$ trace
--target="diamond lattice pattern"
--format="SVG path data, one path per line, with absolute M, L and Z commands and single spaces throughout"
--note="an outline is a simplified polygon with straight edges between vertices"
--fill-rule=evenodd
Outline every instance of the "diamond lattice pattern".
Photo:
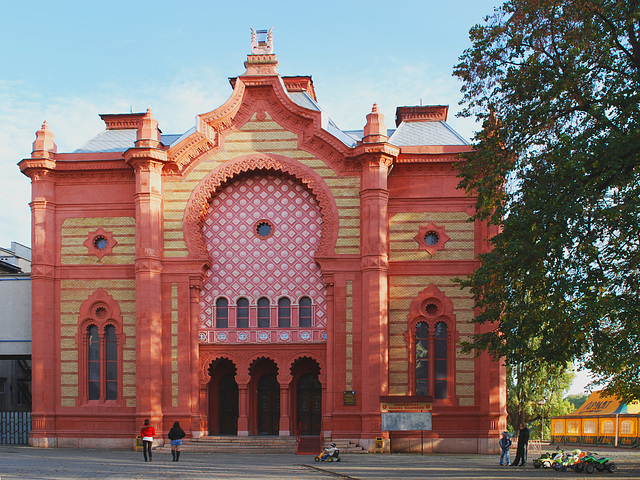
M 233 307 L 239 297 L 246 297 L 252 306 L 256 305 L 257 299 L 265 296 L 274 307 L 280 297 L 287 296 L 296 305 L 301 296 L 309 296 L 315 305 L 314 326 L 305 330 L 300 339 L 323 337 L 326 330 L 326 298 L 320 270 L 313 258 L 321 235 L 321 213 L 316 199 L 299 181 L 273 174 L 258 174 L 238 179 L 227 185 L 213 198 L 202 229 L 213 264 L 204 283 L 201 295 L 200 339 L 207 338 L 209 342 L 242 340 L 248 335 L 234 335 L 233 328 L 217 331 L 213 320 L 216 300 L 221 296 L 227 298 Z M 268 220 L 273 226 L 273 231 L 268 238 L 261 238 L 255 234 L 255 224 L 261 220 Z M 268 335 L 274 341 L 292 339 L 291 335 Z

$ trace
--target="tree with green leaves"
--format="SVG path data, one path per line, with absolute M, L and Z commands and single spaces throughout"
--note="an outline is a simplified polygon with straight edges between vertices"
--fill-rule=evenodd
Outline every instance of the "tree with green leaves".
M 607 392 L 628 400 L 640 398 L 640 0 L 509 0 L 470 31 L 472 46 L 463 53 L 454 73 L 463 81 L 463 116 L 477 115 L 483 126 L 474 139 L 474 150 L 459 163 L 462 188 L 477 195 L 477 217 L 499 226 L 499 234 L 492 239 L 492 251 L 481 256 L 482 267 L 459 283 L 473 293 L 478 313 L 474 322 L 496 326 L 491 331 L 476 336 L 466 347 L 489 351 L 496 358 L 504 357 L 508 366 L 535 364 L 557 369 L 577 360 L 592 371 L 596 382 L 607 387 Z
M 528 363 L 522 363 L 507 366 L 507 411 L 508 423 L 513 431 L 517 432 L 520 422 L 527 423 L 531 431 L 532 438 L 549 438 L 550 426 L 549 417 L 571 414 L 575 409 L 568 400 L 563 399 L 563 395 L 568 390 L 575 375 L 571 368 L 566 368 L 560 365 L 546 367 Z

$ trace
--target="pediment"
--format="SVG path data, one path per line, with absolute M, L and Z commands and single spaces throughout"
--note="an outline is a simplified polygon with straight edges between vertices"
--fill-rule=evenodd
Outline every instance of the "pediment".
M 233 94 L 223 105 L 212 111 L 197 116 L 195 130 L 168 150 L 168 162 L 164 173 L 181 175 L 190 170 L 210 154 L 224 150 L 224 140 L 226 136 L 240 128 L 254 116 L 259 120 L 269 118 L 277 123 L 283 128 L 297 135 L 299 148 L 310 153 L 323 160 L 337 172 L 344 170 L 345 166 L 344 160 L 350 150 L 346 145 L 322 128 L 322 112 L 305 108 L 295 103 L 288 94 L 282 78 L 277 75 L 245 75 L 235 78 Z

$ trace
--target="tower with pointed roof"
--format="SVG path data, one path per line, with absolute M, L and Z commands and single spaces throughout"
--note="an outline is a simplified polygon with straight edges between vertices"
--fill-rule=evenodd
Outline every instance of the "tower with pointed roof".
M 474 200 L 457 188 L 456 157 L 471 147 L 446 123 L 447 106 L 398 107 L 395 129 L 388 129 L 375 103 L 362 130 L 341 130 L 319 107 L 311 76 L 280 76 L 271 31 L 254 31 L 244 74 L 230 80 L 234 91 L 222 106 L 197 116 L 194 127 L 181 134 L 162 134 L 152 112 L 101 115 L 107 128 L 72 153 L 58 153 L 47 123 L 38 132 L 31 157 L 20 161 L 21 171 L 32 179 L 33 245 L 33 416 L 30 442 L 35 446 L 127 447 L 145 417 L 157 426 L 159 443 L 175 420 L 187 428 L 189 439 L 220 436 L 309 437 L 354 443 L 370 451 L 379 437 L 387 449 L 392 436 L 395 450 L 490 452 L 497 448 L 498 433 L 505 428 L 505 370 L 488 356 L 462 353 L 459 342 L 479 331 L 472 323 L 474 301 L 451 280 L 473 271 L 493 232 L 489 226 L 472 218 Z M 420 427 L 407 412 L 431 422 Z M 393 418 L 410 422 L 399 429 Z

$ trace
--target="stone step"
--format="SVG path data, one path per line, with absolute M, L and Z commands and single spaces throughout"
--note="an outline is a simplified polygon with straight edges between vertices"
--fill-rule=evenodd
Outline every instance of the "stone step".
M 296 437 L 260 436 L 243 437 L 229 436 L 206 436 L 204 437 L 184 440 L 181 450 L 185 451 L 209 453 L 249 453 L 253 454 L 268 453 L 296 454 Z M 168 443 L 161 447 L 157 447 L 154 451 L 163 452 L 170 452 L 170 444 Z

